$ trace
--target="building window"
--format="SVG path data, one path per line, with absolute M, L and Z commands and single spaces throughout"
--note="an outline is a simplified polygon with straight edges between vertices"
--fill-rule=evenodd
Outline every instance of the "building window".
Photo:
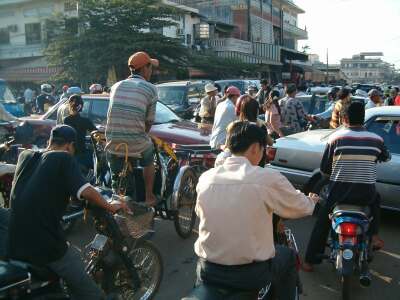
M 64 6 L 64 10 L 65 12 L 69 12 L 76 11 L 77 9 L 77 1 L 70 0 L 66 0 L 68 1 L 65 1 Z
M 30 24 L 25 24 L 25 29 L 26 43 L 27 45 L 32 44 L 37 44 L 41 43 L 41 24 L 39 23 L 28 23 Z
M 10 34 L 8 28 L 1 28 L 0 31 L 0 45 L 10 44 Z

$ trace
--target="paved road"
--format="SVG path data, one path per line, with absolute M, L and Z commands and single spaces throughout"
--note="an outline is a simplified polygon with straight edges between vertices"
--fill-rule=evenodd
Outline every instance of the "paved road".
M 193 244 L 196 238 L 195 232 L 190 239 L 182 240 L 175 232 L 173 222 L 163 221 L 158 221 L 156 225 L 157 233 L 153 240 L 158 245 L 162 252 L 164 260 L 164 278 L 156 300 L 176 300 L 188 294 L 192 287 L 195 279 L 195 264 L 196 260 L 193 250 Z M 395 300 L 400 300 L 400 241 L 399 237 L 400 223 L 400 213 L 384 212 L 382 219 L 381 235 L 385 242 L 385 249 L 376 254 L 375 259 L 371 265 L 373 277 L 372 287 L 365 289 L 361 288 L 358 284 L 354 284 L 354 300 L 374 300 L 378 299 Z M 330 264 L 326 263 L 316 267 L 316 271 L 312 273 L 301 273 L 304 289 L 303 299 L 314 300 L 335 300 L 340 299 L 340 288 L 337 277 Z M 287 223 L 294 231 L 299 247 L 304 251 L 313 223 L 313 218 L 292 221 Z M 89 226 L 79 225 L 71 235 L 71 241 L 81 245 L 89 241 L 94 232 Z

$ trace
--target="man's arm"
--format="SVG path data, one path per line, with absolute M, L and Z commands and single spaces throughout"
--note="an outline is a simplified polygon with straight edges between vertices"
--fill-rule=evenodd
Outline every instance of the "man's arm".
M 314 209 L 316 202 L 318 202 L 319 198 L 314 196 L 308 197 L 298 190 L 295 189 L 286 178 L 278 172 L 275 172 L 269 176 L 270 183 L 263 185 L 264 189 L 262 195 L 266 195 L 264 197 L 265 205 L 275 213 L 284 218 L 291 218 L 289 219 L 300 218 L 306 216 L 311 215 Z
M 157 99 L 158 101 L 158 96 L 156 96 L 152 101 L 148 107 L 147 114 L 146 112 L 145 128 L 147 134 L 150 130 L 154 122 L 156 109 Z
M 321 162 L 320 167 L 320 171 L 326 176 L 330 176 L 332 172 L 332 166 L 334 154 L 334 146 L 329 143 L 327 143 Z
M 379 154 L 378 159 L 378 161 L 381 162 L 386 162 L 391 160 L 391 155 L 390 153 L 384 144 L 383 142 L 380 148 L 381 150 L 380 156 Z
M 125 202 L 115 203 L 110 204 L 102 197 L 100 193 L 95 190 L 91 185 L 89 185 L 83 189 L 80 194 L 81 198 L 87 200 L 93 204 L 106 210 L 113 214 L 117 212 L 119 209 L 128 210 L 127 206 Z

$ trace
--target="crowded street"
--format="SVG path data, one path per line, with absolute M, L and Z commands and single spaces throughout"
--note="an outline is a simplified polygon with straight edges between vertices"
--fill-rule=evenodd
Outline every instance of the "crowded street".
M 195 271 L 197 258 L 193 250 L 193 244 L 197 237 L 196 229 L 188 240 L 183 240 L 177 236 L 172 224 L 168 222 L 157 220 L 156 225 L 157 235 L 153 238 L 153 242 L 162 249 L 164 262 L 164 278 L 159 293 L 155 299 L 159 300 L 180 299 L 189 294 L 196 279 Z M 400 245 L 395 237 L 400 224 L 397 213 L 384 212 L 382 227 L 382 236 L 385 240 L 385 250 L 377 253 L 371 268 L 373 272 L 373 283 L 370 289 L 360 289 L 355 285 L 356 292 L 352 299 L 356 300 L 375 299 L 398 300 L 400 291 Z M 301 278 L 304 289 L 303 299 L 314 299 L 337 300 L 340 296 L 340 286 L 335 271 L 330 263 L 326 262 L 317 267 L 316 273 L 307 274 L 301 271 Z M 302 254 L 304 254 L 305 248 L 308 241 L 308 234 L 313 224 L 312 217 L 300 220 L 287 222 L 288 226 L 293 229 Z M 85 224 L 80 224 L 71 234 L 71 240 L 76 244 L 82 247 L 93 237 L 93 229 Z

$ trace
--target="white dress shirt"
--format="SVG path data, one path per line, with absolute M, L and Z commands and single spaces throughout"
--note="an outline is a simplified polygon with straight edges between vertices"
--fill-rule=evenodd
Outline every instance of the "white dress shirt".
M 273 212 L 284 218 L 297 218 L 313 214 L 314 202 L 292 186 L 286 178 L 277 171 L 252 165 L 245 157 L 233 156 L 227 158 L 221 166 L 209 170 L 201 175 L 197 187 L 197 197 L 196 212 L 200 219 L 199 236 L 195 244 L 195 251 L 198 256 L 211 262 L 224 265 L 236 265 L 247 264 L 257 261 L 265 261 L 275 256 L 272 217 Z
M 226 131 L 228 125 L 237 119 L 235 109 L 233 102 L 229 98 L 218 104 L 216 110 L 214 118 L 214 122 L 210 139 L 210 146 L 214 149 L 218 149 L 220 146 L 225 144 L 227 132 Z

